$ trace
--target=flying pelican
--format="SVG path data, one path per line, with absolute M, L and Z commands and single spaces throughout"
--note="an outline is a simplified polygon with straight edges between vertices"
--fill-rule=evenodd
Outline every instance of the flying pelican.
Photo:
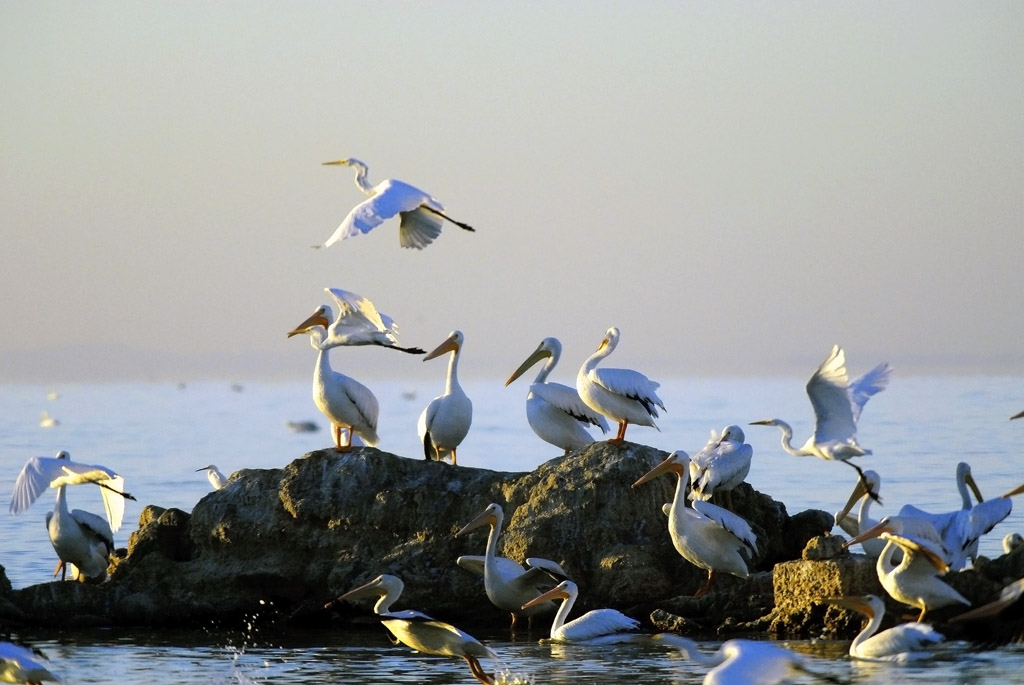
M 584 403 L 599 413 L 618 423 L 618 431 L 616 437 L 608 441 L 617 444 L 624 441 L 626 427 L 629 423 L 657 428 L 652 418 L 658 418 L 657 407 L 665 411 L 665 406 L 656 393 L 659 383 L 652 381 L 637 371 L 626 369 L 597 368 L 598 364 L 614 351 L 619 339 L 619 331 L 615 326 L 608 329 L 598 348 L 582 365 L 576 378 L 576 388 Z
M 375 345 L 412 354 L 423 354 L 425 350 L 415 347 L 402 347 L 397 344 L 398 326 L 391 317 L 378 311 L 370 300 L 357 294 L 337 288 L 323 289 L 333 298 L 338 308 L 338 314 L 334 318 L 332 306 L 324 304 L 320 305 L 296 330 L 304 331 L 308 326 L 318 325 L 327 329 L 324 347 Z
M 900 662 L 929 658 L 933 655 L 930 648 L 944 641 L 945 637 L 928 624 L 917 622 L 903 623 L 876 634 L 883 621 L 885 613 L 885 605 L 882 599 L 872 594 L 856 597 L 828 598 L 825 602 L 864 614 L 869 619 L 868 623 L 850 644 L 849 655 L 860 660 Z
M 911 517 L 893 516 L 883 518 L 877 525 L 844 544 L 848 546 L 876 536 L 882 537 L 887 543 L 876 562 L 876 572 L 883 587 L 892 598 L 899 602 L 919 608 L 918 623 L 923 621 L 927 611 L 959 603 L 970 606 L 971 602 L 938 577 L 949 569 L 949 553 L 929 522 Z M 893 561 L 893 555 L 898 547 L 903 553 L 902 561 L 898 564 Z
M 102 580 L 105 576 L 110 553 L 114 550 L 113 534 L 122 524 L 125 499 L 136 499 L 123 490 L 124 479 L 107 467 L 72 462 L 68 452 L 60 451 L 55 458 L 35 457 L 28 460 L 19 474 L 15 484 L 9 509 L 15 515 L 27 510 L 43 491 L 50 487 L 57 489 L 55 509 L 47 514 L 46 519 L 50 540 L 60 560 L 55 572 L 62 572 L 62 581 L 66 578 L 67 565 L 72 564 L 79 569 L 78 579 Z M 82 510 L 69 510 L 65 490 L 67 485 L 94 483 L 100 486 L 107 519 Z
M 980 537 L 988 533 L 1012 512 L 1012 503 L 1009 494 L 985 501 L 971 473 L 970 466 L 963 461 L 957 465 L 956 474 L 957 486 L 962 502 L 961 508 L 953 511 L 937 514 L 926 512 L 912 505 L 905 505 L 899 510 L 899 515 L 927 520 L 932 523 L 951 555 L 949 561 L 951 570 L 962 570 L 968 561 L 977 558 Z M 971 500 L 970 491 L 978 499 L 977 505 Z
M 802 656 L 764 641 L 734 639 L 724 642 L 714 654 L 706 655 L 700 651 L 692 640 L 675 634 L 661 633 L 652 638 L 678 648 L 689 660 L 712 668 L 703 679 L 703 685 L 775 685 L 786 682 L 799 675 L 807 675 L 831 682 L 842 682 L 830 676 L 815 672 Z
M 335 448 L 340 451 L 351 450 L 353 433 L 358 435 L 368 446 L 376 446 L 379 441 L 376 431 L 379 412 L 378 400 L 368 388 L 357 381 L 332 369 L 328 355 L 330 348 L 325 345 L 326 332 L 323 324 L 315 314 L 289 333 L 288 337 L 304 333 L 309 334 L 311 346 L 319 352 L 313 378 L 313 398 L 317 407 L 331 422 Z M 341 439 L 342 430 L 347 431 L 347 440 L 343 446 Z
M 744 433 L 739 426 L 731 425 L 724 428 L 719 439 L 712 430 L 711 440 L 690 462 L 691 499 L 710 500 L 715 493 L 723 493 L 728 510 L 733 510 L 731 491 L 744 481 L 749 472 L 753 452 L 752 447 L 744 442 L 745 438 Z
M 630 640 L 636 637 L 640 622 L 613 609 L 604 609 L 592 610 L 568 623 L 564 623 L 578 596 L 578 588 L 571 580 L 564 580 L 550 590 L 525 603 L 521 608 L 526 609 L 550 600 L 561 599 L 562 601 L 550 628 L 550 641 L 561 643 L 606 644 Z
M 834 518 L 836 525 L 853 538 L 878 524 L 877 521 L 869 517 L 869 509 L 873 499 L 869 494 L 869 489 L 877 496 L 880 491 L 880 485 L 881 479 L 878 473 L 873 470 L 864 470 L 862 479 L 858 478 L 856 485 L 847 502 L 841 511 L 835 513 Z M 860 543 L 866 555 L 872 558 L 877 559 L 886 543 L 878 538 L 871 538 Z M 860 500 L 857 517 L 850 515 L 850 510 Z
M 371 581 L 341 595 L 335 602 L 372 596 L 379 597 L 373 610 L 381 619 L 382 624 L 394 635 L 395 639 L 416 651 L 427 654 L 460 657 L 466 661 L 474 677 L 482 683 L 494 683 L 494 676 L 483 671 L 479 658 L 498 659 L 497 654 L 474 638 L 456 627 L 437 620 L 421 612 L 413 610 L 391 611 L 390 607 L 399 597 L 404 588 L 403 581 L 394 575 L 383 574 Z M 324 608 L 331 608 L 334 602 L 330 602 Z
M 37 684 L 46 681 L 59 682 L 60 678 L 47 669 L 38 659 L 43 655 L 39 651 L 8 642 L 0 641 L 0 682 Z
M 422 412 L 418 420 L 418 433 L 427 460 L 442 460 L 451 455 L 452 464 L 456 466 L 456 450 L 468 433 L 472 422 L 472 402 L 463 390 L 458 380 L 457 371 L 459 357 L 464 341 L 464 336 L 460 331 L 456 330 L 451 332 L 447 339 L 423 358 L 424 362 L 436 358 L 451 351 L 447 374 L 445 393 L 435 397 Z
M 595 440 L 585 427 L 597 426 L 606 434 L 609 428 L 605 418 L 584 403 L 575 389 L 559 383 L 547 381 L 547 377 L 558 363 L 562 348 L 560 341 L 552 336 L 542 340 L 536 350 L 516 369 L 505 383 L 506 387 L 522 375 L 540 360 L 547 359 L 530 388 L 526 404 L 528 422 L 535 433 L 543 440 L 564 450 L 566 454 L 590 444 Z
M 793 431 L 788 423 L 778 418 L 756 421 L 750 425 L 766 425 L 779 427 L 781 431 L 781 445 L 785 451 L 794 456 L 813 456 L 826 460 L 842 461 L 855 469 L 863 481 L 863 473 L 860 467 L 848 460 L 854 457 L 871 454 L 871 451 L 860 446 L 856 438 L 857 424 L 862 410 L 868 399 L 885 388 L 889 381 L 892 369 L 888 363 L 883 363 L 853 381 L 849 382 L 845 362 L 845 353 L 840 346 L 834 345 L 830 354 L 811 377 L 805 387 L 816 416 L 816 426 L 814 432 L 801 448 L 794 448 L 791 443 Z
M 214 490 L 219 490 L 227 483 L 228 479 L 218 468 L 214 463 L 198 469 L 195 472 L 206 471 L 208 479 Z
M 745 548 L 752 553 L 756 553 L 756 538 L 746 521 L 732 512 L 704 500 L 692 500 L 692 509 L 686 506 L 686 490 L 689 480 L 689 458 L 686 452 L 678 449 L 652 470 L 633 483 L 634 488 L 666 473 L 674 473 L 678 477 L 676 490 L 669 514 L 668 527 L 675 549 L 689 562 L 708 571 L 708 582 L 694 594 L 699 597 L 709 592 L 718 571 L 722 571 L 744 578 L 748 576 L 747 564 L 740 552 Z
M 485 510 L 455 533 L 459 536 L 485 525 L 490 527 L 484 559 L 484 586 L 487 597 L 497 608 L 510 612 L 512 619 L 511 627 L 514 629 L 519 618 L 526 615 L 532 623 L 532 615 L 555 608 L 551 602 L 534 605 L 527 609 L 522 606 L 535 598 L 557 581 L 565 578 L 566 574 L 558 563 L 544 559 L 534 558 L 526 559 L 531 568 L 525 569 L 513 560 L 497 556 L 497 542 L 503 526 L 503 509 L 498 503 L 491 503 Z M 473 566 L 463 562 L 464 557 L 460 557 L 459 565 L 472 570 Z
M 355 183 L 369 198 L 354 207 L 327 241 L 318 247 L 328 247 L 342 239 L 367 233 L 396 214 L 400 215 L 400 243 L 402 247 L 422 249 L 439 236 L 444 219 L 468 231 L 475 231 L 472 227 L 446 215 L 442 204 L 425 192 L 398 180 L 388 179 L 373 187 L 367 179 L 368 167 L 358 159 L 350 158 L 323 163 L 329 165 L 349 166 L 356 170 Z

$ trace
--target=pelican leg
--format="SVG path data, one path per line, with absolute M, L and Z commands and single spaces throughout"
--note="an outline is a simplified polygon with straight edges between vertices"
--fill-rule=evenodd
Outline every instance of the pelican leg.
M 482 666 L 477 658 L 472 656 L 464 656 L 464 658 L 469 665 L 472 675 L 480 682 L 490 685 L 495 682 L 495 678 L 493 674 L 489 674 L 484 671 Z
M 624 440 L 627 423 L 626 421 L 620 421 L 617 434 L 615 438 L 609 439 L 608 443 L 617 444 L 621 444 Z
M 453 448 L 451 452 L 452 460 L 452 465 L 455 466 L 456 464 L 456 448 Z
M 701 597 L 710 592 L 713 583 L 716 576 L 716 572 L 712 569 L 708 574 L 708 579 L 706 584 L 698 590 L 694 595 L 694 597 Z
M 64 561 L 60 560 L 56 567 L 54 572 L 53 577 L 57 576 L 58 572 L 62 572 L 61 581 L 65 580 L 66 576 L 66 565 Z
M 923 622 L 927 611 L 927 606 L 922 605 L 921 611 L 917 619 L 918 622 Z
M 735 510 L 732 498 L 731 490 L 726 490 L 723 495 L 723 499 L 726 507 L 730 511 L 735 512 Z

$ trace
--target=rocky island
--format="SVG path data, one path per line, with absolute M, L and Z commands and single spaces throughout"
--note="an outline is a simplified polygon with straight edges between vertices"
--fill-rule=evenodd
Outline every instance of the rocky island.
M 821 603 L 825 597 L 869 593 L 885 596 L 875 574 L 873 559 L 847 552 L 831 531 L 832 515 L 816 509 L 789 515 L 784 505 L 742 483 L 733 493 L 734 509 L 750 523 L 759 541 L 749 578 L 721 575 L 711 593 L 694 598 L 707 573 L 684 560 L 673 548 L 662 507 L 673 498 L 675 479 L 661 478 L 637 488 L 630 486 L 667 456 L 661 450 L 628 442 L 618 446 L 602 442 L 547 462 L 528 473 L 507 473 L 407 458 L 363 446 L 344 453 L 329 449 L 312 452 L 279 469 L 243 470 L 233 474 L 226 486 L 203 497 L 190 513 L 151 504 L 144 509 L 127 549 L 117 552 L 104 583 L 49 582 L 16 590 L 0 574 L 0 628 L 70 628 L 94 626 L 185 626 L 229 623 L 256 615 L 275 623 L 323 624 L 366 614 L 366 607 L 342 607 L 343 616 L 324 610 L 324 603 L 382 573 L 398 575 L 406 584 L 400 608 L 418 608 L 465 628 L 507 626 L 509 616 L 486 600 L 481 576 L 455 565 L 459 555 L 483 555 L 487 537 L 484 528 L 456 537 L 458 530 L 494 501 L 503 507 L 505 523 L 497 552 L 520 562 L 530 556 L 556 560 L 581 589 L 575 613 L 601 607 L 614 607 L 642 621 L 645 628 L 714 637 L 753 633 L 790 638 L 853 637 L 863 621 L 858 614 Z M 979 559 L 972 570 L 947 574 L 946 580 L 976 605 L 991 600 L 1004 585 L 1024 575 L 1024 547 L 993 561 Z M 891 617 L 910 610 L 889 600 Z

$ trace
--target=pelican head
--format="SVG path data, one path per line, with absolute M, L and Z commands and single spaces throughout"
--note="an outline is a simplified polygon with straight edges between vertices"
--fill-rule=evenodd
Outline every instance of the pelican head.
M 861 498 L 869 493 L 865 483 L 869 486 L 874 497 L 877 497 L 880 484 L 880 477 L 878 473 L 873 470 L 865 470 L 863 473 L 863 478 L 859 479 L 849 499 L 841 511 L 834 516 L 837 522 L 844 518 Z
M 400 578 L 389 574 L 383 574 L 368 582 L 343 594 L 336 599 L 326 604 L 325 608 L 329 609 L 339 602 L 367 597 L 379 597 L 374 609 L 377 614 L 387 613 L 391 605 L 401 594 L 404 588 L 404 583 Z
M 874 526 L 862 532 L 842 545 L 846 548 L 872 538 L 880 537 L 884 534 L 890 534 L 897 533 L 902 531 L 902 526 L 898 526 L 892 517 L 886 516 Z
M 461 331 L 455 330 L 449 334 L 447 339 L 436 348 L 423 357 L 423 361 L 433 359 L 438 357 L 445 353 L 450 352 L 458 353 L 464 342 L 464 337 Z
M 460 529 L 455 536 L 460 536 L 470 531 L 485 525 L 492 526 L 496 526 L 503 519 L 503 512 L 501 506 L 496 503 L 491 503 L 487 508 L 471 521 Z
M 674 473 L 681 478 L 689 478 L 688 472 L 690 460 L 688 453 L 682 450 L 677 450 L 671 454 L 664 460 L 650 471 L 635 482 L 631 487 L 636 487 L 666 473 Z
M 620 335 L 619 329 L 613 326 L 607 330 L 605 335 L 597 350 L 597 351 L 606 350 L 606 353 L 610 353 L 614 350 L 618 343 Z
M 555 337 L 547 337 L 542 340 L 536 349 L 511 375 L 504 385 L 507 386 L 517 379 L 530 368 L 538 362 L 547 358 L 558 359 L 561 352 L 561 343 Z
M 724 442 L 734 442 L 743 443 L 745 440 L 745 435 L 742 429 L 737 425 L 731 425 L 724 428 L 721 436 L 718 441 L 718 445 Z
M 828 598 L 824 600 L 826 603 L 856 611 L 868 617 L 869 621 L 877 615 L 884 615 L 885 607 L 883 600 L 876 595 L 868 594 L 861 596 L 855 596 L 836 598 Z
M 564 580 L 557 585 L 549 590 L 528 601 L 521 606 L 523 610 L 536 606 L 550 600 L 563 599 L 567 599 L 578 591 L 573 581 L 568 580 Z
M 327 305 L 320 305 L 308 318 L 287 334 L 288 338 L 301 334 L 307 333 L 312 328 L 316 326 L 321 326 L 326 330 L 330 324 L 329 317 L 331 313 L 331 308 Z
M 971 490 L 979 502 L 985 501 L 972 474 L 970 465 L 965 462 L 959 462 L 956 471 L 956 475 L 957 481 L 965 483 Z

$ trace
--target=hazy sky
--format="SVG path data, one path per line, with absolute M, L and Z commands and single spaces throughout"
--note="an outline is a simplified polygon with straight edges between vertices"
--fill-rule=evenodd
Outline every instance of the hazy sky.
M 457 327 L 466 334 L 462 374 L 505 378 L 547 334 L 560 337 L 566 349 L 557 378 L 568 383 L 611 324 L 623 331 L 619 349 L 607 363 L 657 375 L 810 372 L 835 342 L 845 345 L 853 374 L 888 359 L 898 370 L 1024 372 L 1022 310 L 1024 189 L 1024 2 L 679 3 L 675 2 L 246 2 L 0 2 L 0 224 L 2 231 L 0 379 L 56 383 L 81 379 L 306 377 L 315 358 L 306 341 L 284 336 L 326 298 L 321 288 L 334 285 L 365 295 L 400 323 L 403 344 L 432 348 Z M 315 250 L 361 196 L 347 168 L 320 165 L 349 155 L 369 163 L 371 182 L 397 177 L 429 191 L 477 233 L 449 227 L 423 252 L 399 248 L 396 221 L 326 250 Z M 362 349 L 336 353 L 335 367 L 356 375 L 444 374 L 440 368 L 397 353 Z

